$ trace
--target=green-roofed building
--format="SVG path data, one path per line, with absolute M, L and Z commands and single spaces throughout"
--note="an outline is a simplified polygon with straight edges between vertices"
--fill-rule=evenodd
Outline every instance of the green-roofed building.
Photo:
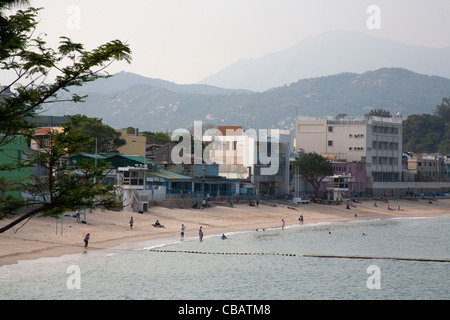
M 105 161 L 111 163 L 111 166 L 117 169 L 120 167 L 129 167 L 127 166 L 133 167 L 137 165 L 146 165 L 150 168 L 155 163 L 141 156 L 134 155 L 130 155 L 116 154 L 117 155 L 110 156 L 106 158 L 105 157 Z
M 88 161 L 94 163 L 95 163 L 96 160 L 105 160 L 106 158 L 105 156 L 98 154 L 80 154 L 73 156 L 69 157 L 69 164 L 70 166 L 74 166 L 78 163 L 85 162 L 83 161 Z

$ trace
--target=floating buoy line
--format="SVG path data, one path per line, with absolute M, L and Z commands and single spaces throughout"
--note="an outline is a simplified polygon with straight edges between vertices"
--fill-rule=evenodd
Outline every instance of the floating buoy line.
M 221 255 L 265 255 L 286 256 L 296 256 L 295 254 L 281 253 L 265 253 L 237 252 L 212 252 L 198 251 L 178 250 L 168 250 L 154 249 L 150 249 L 148 250 L 152 252 L 173 253 L 183 253 L 200 254 Z
M 295 257 L 297 254 L 284 253 L 280 253 L 248 252 L 208 252 L 202 251 L 180 250 L 151 249 L 147 249 L 152 252 L 167 253 L 186 253 L 195 254 L 218 255 L 263 255 L 282 256 L 286 256 Z M 386 257 L 355 256 L 324 255 L 310 254 L 304 254 L 303 257 L 326 258 L 352 259 L 371 259 L 394 260 L 408 261 L 431 262 L 450 262 L 450 260 L 446 259 L 434 259 L 412 258 Z
M 411 258 L 389 257 L 383 257 L 361 256 L 351 256 L 329 255 L 324 255 L 310 254 L 306 254 L 302 256 L 305 257 L 326 258 L 352 259 L 372 259 L 393 260 L 409 261 L 430 262 L 450 262 L 450 260 L 446 259 L 435 259 L 415 258 Z

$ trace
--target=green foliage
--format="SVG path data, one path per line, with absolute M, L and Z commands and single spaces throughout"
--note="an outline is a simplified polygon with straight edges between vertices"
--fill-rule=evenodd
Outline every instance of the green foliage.
M 370 113 L 369 111 L 368 116 L 375 116 L 384 117 L 388 117 L 390 118 L 392 116 L 390 111 L 389 110 L 381 109 L 373 109 L 375 110 L 370 110 Z
M 450 98 L 443 98 L 441 104 L 436 106 L 435 114 L 410 115 L 403 123 L 403 150 L 406 151 L 418 153 L 433 153 L 438 152 L 444 155 L 450 154 Z
M 317 197 L 319 188 L 322 181 L 325 177 L 333 174 L 333 170 L 331 162 L 326 158 L 314 152 L 312 153 L 305 153 L 301 155 L 295 160 L 294 165 L 302 178 L 310 182 L 314 189 L 315 197 Z
M 153 138 L 157 144 L 164 144 L 171 143 L 171 136 L 168 131 L 164 132 L 162 131 L 156 132 L 144 131 L 143 134 L 144 135 L 150 138 Z
M 42 34 L 36 36 L 34 32 L 38 22 L 38 9 L 34 8 L 20 10 L 8 17 L 4 17 L 5 1 L 0 6 L 0 35 L 2 36 L 0 46 L 0 67 L 2 71 L 9 71 L 16 75 L 14 80 L 0 89 L 0 147 L 10 143 L 18 135 L 34 138 L 34 129 L 28 120 L 35 117 L 42 109 L 43 104 L 63 101 L 82 102 L 85 97 L 73 94 L 68 97 L 61 96 L 61 91 L 68 92 L 68 88 L 111 76 L 104 71 L 114 61 L 123 60 L 131 63 L 131 51 L 129 46 L 118 40 L 113 40 L 87 52 L 82 44 L 73 42 L 69 38 L 62 36 L 58 49 L 48 48 Z M 64 132 L 50 133 L 46 144 L 41 144 L 40 153 L 28 155 L 27 159 L 16 164 L 16 168 L 38 166 L 47 170 L 47 176 L 33 176 L 31 182 L 22 181 L 22 189 L 33 195 L 32 199 L 15 199 L 3 196 L 0 200 L 0 219 L 24 209 L 28 212 L 0 229 L 0 234 L 21 221 L 37 214 L 56 217 L 66 210 L 74 210 L 81 206 L 101 205 L 107 208 L 118 206 L 112 197 L 113 186 L 103 186 L 101 182 L 107 172 L 106 163 L 79 163 L 72 173 L 68 173 L 64 157 L 81 151 L 93 140 L 92 136 L 87 135 L 79 130 L 78 125 L 95 126 L 95 130 L 106 135 L 109 129 L 101 125 L 101 120 L 74 116 L 64 127 Z M 2 181 L 2 189 L 10 188 L 12 181 Z M 102 141 L 100 147 L 111 148 L 111 142 Z M 8 1 L 8 3 L 27 2 L 25 1 Z M 121 141 L 112 139 L 113 144 Z M 14 182 L 14 188 L 19 186 Z
M 441 104 L 436 106 L 435 112 L 435 116 L 436 115 L 441 118 L 448 124 L 450 123 L 450 98 L 443 98 Z
M 0 93 L 6 93 L 10 90 L 10 95 L 0 101 L 0 131 L 4 133 L 0 138 L 0 145 L 9 142 L 11 137 L 18 133 L 32 137 L 33 128 L 28 119 L 36 116 L 43 104 L 63 101 L 82 102 L 85 97 L 74 94 L 64 99 L 59 95 L 61 91 L 67 91 L 69 86 L 80 86 L 87 82 L 93 81 L 99 78 L 105 78 L 110 76 L 101 73 L 114 61 L 119 60 L 131 61 L 131 52 L 129 46 L 117 40 L 106 43 L 91 51 L 85 51 L 83 44 L 72 42 L 68 37 L 61 37 L 60 45 L 56 50 L 47 47 L 42 34 L 35 37 L 34 32 L 38 22 L 38 11 L 42 9 L 30 8 L 24 11 L 20 10 L 3 21 L 2 32 L 7 34 L 6 41 L 2 41 L 0 47 L 0 66 L 2 70 L 13 71 L 16 76 L 15 80 L 1 89 Z M 51 82 L 46 82 L 52 74 Z
M 98 153 L 103 153 L 116 152 L 118 148 L 126 144 L 126 140 L 121 138 L 121 134 L 113 128 L 102 123 L 102 119 L 96 118 L 90 118 L 84 115 L 65 116 L 73 123 L 77 125 L 72 129 L 70 134 L 75 134 L 82 133 L 90 137 L 90 142 L 83 146 L 80 151 L 87 153 L 95 153 L 96 149 Z
M 23 184 L 22 189 L 33 196 L 29 199 L 0 199 L 0 217 L 5 217 L 14 214 L 21 208 L 33 208 L 33 210 L 16 220 L 12 224 L 0 229 L 0 233 L 7 230 L 19 221 L 23 220 L 23 216 L 36 215 L 58 217 L 58 215 L 66 211 L 73 211 L 82 206 L 91 207 L 98 205 L 110 209 L 121 205 L 114 200 L 113 192 L 116 187 L 102 184 L 109 170 L 108 163 L 99 160 L 97 164 L 86 162 L 77 163 L 75 168 L 69 168 L 67 162 L 62 159 L 69 153 L 78 153 L 82 147 L 91 141 L 90 137 L 81 133 L 72 132 L 75 128 L 75 123 L 70 122 L 64 126 L 64 132 L 50 133 L 48 137 L 48 142 L 38 153 L 30 155 L 25 162 L 26 165 L 44 167 L 48 174 L 44 176 L 32 176 L 32 182 Z

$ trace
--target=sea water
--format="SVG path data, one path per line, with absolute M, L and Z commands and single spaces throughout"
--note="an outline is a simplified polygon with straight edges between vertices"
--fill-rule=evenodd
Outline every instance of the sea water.
M 22 262 L 18 264 L 0 267 L 0 299 L 162 299 L 169 300 L 241 299 L 282 300 L 303 299 L 450 299 L 450 262 L 413 261 L 382 259 L 357 259 L 309 257 L 304 255 L 325 255 L 404 258 L 421 259 L 450 259 L 450 216 L 435 218 L 419 218 L 364 221 L 341 223 L 325 223 L 300 225 L 256 231 L 226 234 L 228 239 L 223 241 L 219 235 L 208 235 L 208 228 L 204 227 L 205 236 L 201 242 L 196 238 L 166 239 L 164 244 L 157 242 L 121 246 L 107 250 L 87 250 L 85 254 L 68 255 L 58 258 L 47 258 Z

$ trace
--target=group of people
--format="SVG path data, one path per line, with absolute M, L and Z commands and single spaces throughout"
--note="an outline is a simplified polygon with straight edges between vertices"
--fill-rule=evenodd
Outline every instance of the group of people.
M 86 233 L 82 235 L 84 236 L 85 249 L 86 247 L 87 249 L 90 237 L 90 233 Z M 180 239 L 184 239 L 185 230 L 187 229 L 185 225 L 183 223 L 181 226 L 180 235 Z M 199 236 L 199 240 L 202 241 L 204 235 L 203 232 L 202 226 L 201 225 L 198 232 Z M 152 226 L 161 228 L 165 228 L 165 226 L 160 223 L 158 219 Z M 129 221 L 130 228 L 131 230 L 133 229 L 134 221 L 132 216 Z M 303 224 L 303 215 L 299 215 L 301 216 L 298 219 L 300 224 Z M 224 240 L 228 239 L 225 234 L 222 234 L 221 239 Z M 284 219 L 282 219 L 282 229 L 284 229 L 285 223 Z
M 298 219 L 300 224 L 303 224 L 303 215 L 300 215 Z M 285 226 L 285 222 L 283 218 L 281 221 L 281 227 L 283 230 Z

